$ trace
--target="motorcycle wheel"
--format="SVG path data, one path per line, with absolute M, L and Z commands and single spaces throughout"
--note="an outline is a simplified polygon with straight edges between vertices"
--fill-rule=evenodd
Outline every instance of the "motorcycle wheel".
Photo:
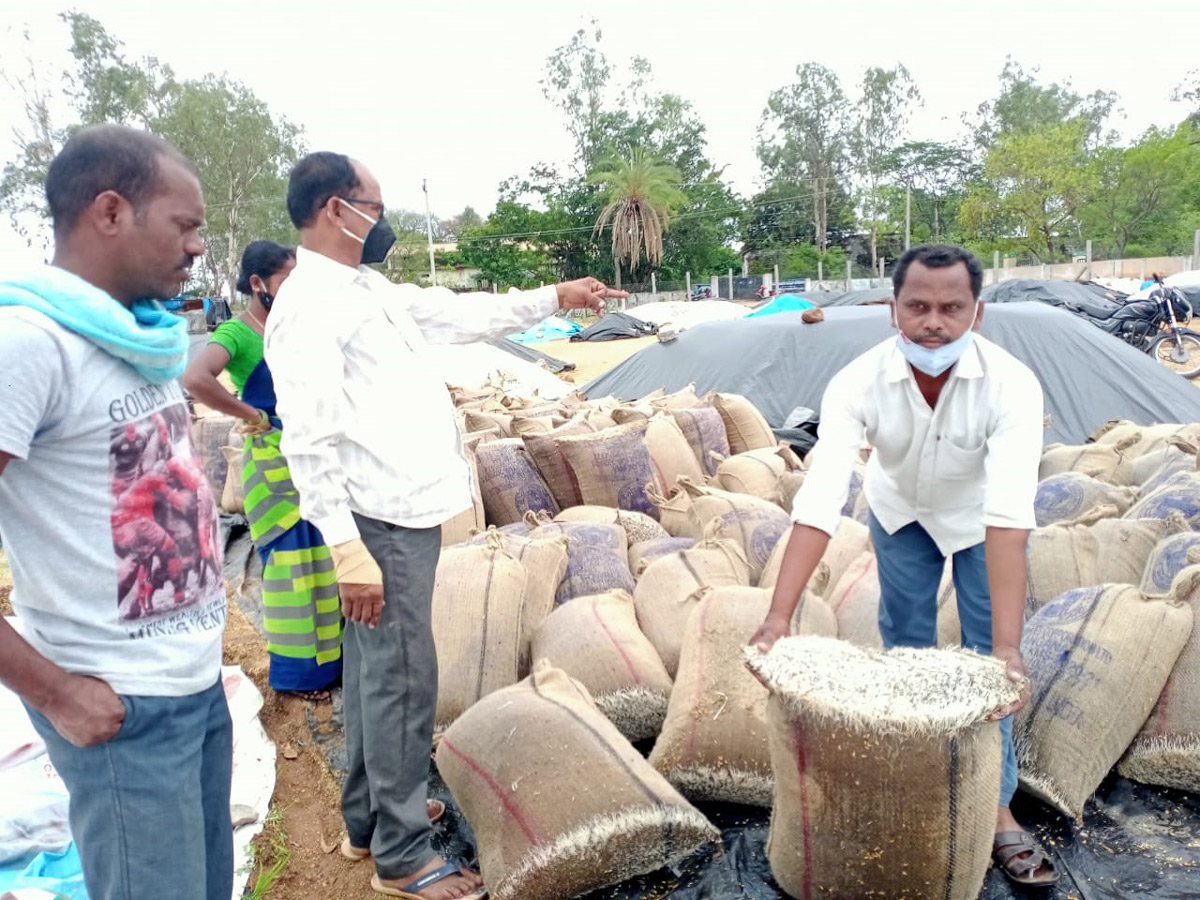
M 1148 353 L 1161 364 L 1187 378 L 1194 378 L 1200 375 L 1200 335 L 1181 329 L 1174 335 L 1168 332 L 1158 335 L 1151 344 Z

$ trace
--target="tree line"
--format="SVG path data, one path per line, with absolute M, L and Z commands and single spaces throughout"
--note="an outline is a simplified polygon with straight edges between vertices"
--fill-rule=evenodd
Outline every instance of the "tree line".
M 650 63 L 639 56 L 618 67 L 604 54 L 601 28 L 593 21 L 549 55 L 539 87 L 560 112 L 574 151 L 567 165 L 539 164 L 500 183 L 493 212 L 484 219 L 472 208 L 433 222 L 434 241 L 458 247 L 438 254 L 438 265 L 475 268 L 490 285 L 529 286 L 590 273 L 618 283 L 675 282 L 741 267 L 744 253 L 753 271 L 779 270 L 792 276 L 841 273 L 847 259 L 873 271 L 902 252 L 905 239 L 961 242 L 988 259 L 994 251 L 1047 263 L 1069 258 L 1090 238 L 1097 258 L 1187 254 L 1200 220 L 1200 70 L 1172 95 L 1193 111 L 1171 128 L 1154 127 L 1126 145 L 1107 124 L 1119 99 L 1110 91 L 1079 92 L 1069 84 L 1045 83 L 1011 58 L 1000 74 L 997 94 L 963 117 L 961 138 L 945 143 L 912 136 L 910 122 L 923 97 L 904 66 L 870 67 L 852 87 L 819 63 L 800 63 L 793 80 L 768 94 L 754 141 L 760 168 L 757 193 L 740 197 L 707 149 L 706 126 L 687 99 L 655 88 Z M 307 150 L 303 128 L 272 112 L 250 88 L 224 75 L 183 80 L 157 58 L 129 59 L 120 41 L 86 13 L 63 12 L 71 63 L 60 86 L 49 82 L 33 63 L 5 65 L 3 75 L 24 101 L 25 118 L 13 128 L 17 149 L 0 176 L 0 202 L 17 228 L 46 211 L 41 189 L 49 162 L 73 130 L 98 121 L 142 126 L 170 140 L 196 163 L 207 201 L 207 256 L 192 289 L 232 295 L 241 248 L 256 237 L 295 242 L 284 204 L 287 172 Z M 399 209 L 388 211 L 399 240 L 384 269 L 392 279 L 415 281 L 428 273 L 426 214 Z

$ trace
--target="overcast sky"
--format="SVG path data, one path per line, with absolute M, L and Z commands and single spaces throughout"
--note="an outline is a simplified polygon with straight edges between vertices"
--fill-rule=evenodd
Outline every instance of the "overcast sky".
M 539 84 L 546 58 L 594 15 L 601 21 L 603 48 L 615 70 L 635 54 L 650 60 L 657 88 L 686 97 L 707 125 L 710 155 L 744 196 L 758 189 L 754 136 L 768 93 L 791 80 L 797 63 L 817 60 L 836 71 L 850 95 L 865 66 L 907 65 L 926 102 L 911 118 L 914 138 L 950 139 L 960 131 L 961 114 L 994 96 L 1007 54 L 1048 81 L 1069 79 L 1082 93 L 1102 87 L 1120 93 L 1120 111 L 1111 124 L 1127 136 L 1180 120 L 1186 110 L 1169 100 L 1171 91 L 1200 60 L 1191 48 L 1200 29 L 1200 4 L 1191 0 L 1144 0 L 1134 3 L 1033 0 L 815 3 L 748 0 L 719 2 L 463 0 L 351 0 L 332 4 L 300 0 L 211 0 L 186 5 L 152 0 L 75 0 L 74 7 L 92 15 L 125 44 L 130 56 L 155 55 L 186 78 L 222 71 L 246 83 L 277 112 L 303 127 L 310 148 L 343 151 L 361 159 L 379 176 L 388 205 L 423 210 L 421 179 L 427 177 L 434 214 L 448 218 L 469 204 L 485 216 L 494 204 L 498 182 L 539 162 L 564 162 L 572 152 L 559 111 L 543 97 Z M 9 66 L 22 28 L 29 27 L 36 57 L 47 63 L 65 58 L 66 29 L 53 17 L 58 5 L 42 0 L 35 4 L 4 4 L 0 57 Z M 8 123 L 21 114 L 18 98 L 0 83 L 0 115 Z M 0 255 L 25 255 L 6 222 L 0 222 Z M 0 160 L 13 157 L 12 145 L 0 143 Z

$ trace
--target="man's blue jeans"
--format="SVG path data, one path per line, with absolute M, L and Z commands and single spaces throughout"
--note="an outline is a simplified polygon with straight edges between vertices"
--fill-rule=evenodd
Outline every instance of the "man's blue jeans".
M 91 900 L 230 900 L 233 883 L 233 856 L 230 799 L 232 764 L 232 724 L 220 680 L 212 688 L 185 697 L 121 696 L 127 714 L 117 735 L 105 743 L 80 749 L 63 739 L 44 716 L 29 708 L 29 714 L 69 792 L 69 823 L 82 860 L 85 883 Z
M 946 560 L 933 540 L 919 524 L 913 522 L 889 536 L 872 513 L 868 524 L 876 554 L 881 590 L 879 625 L 885 647 L 932 647 L 937 645 L 937 593 Z M 984 543 L 980 543 L 953 554 L 953 578 L 961 627 L 962 646 L 990 655 L 992 648 L 992 626 L 990 594 L 987 577 Z M 1012 716 L 1000 721 L 1003 743 L 1003 762 L 999 805 L 1008 807 L 1018 785 L 1018 768 L 1012 737 Z

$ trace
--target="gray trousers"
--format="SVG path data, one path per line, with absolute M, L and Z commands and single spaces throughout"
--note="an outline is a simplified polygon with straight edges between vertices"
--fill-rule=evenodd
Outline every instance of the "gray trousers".
M 437 662 L 431 623 L 432 594 L 441 541 L 441 527 L 413 530 L 357 515 L 353 516 L 365 544 L 383 572 L 385 603 L 376 629 L 347 620 L 343 648 L 343 692 L 348 771 L 342 794 L 342 810 L 350 841 L 355 847 L 370 847 L 378 876 L 383 879 L 398 879 L 414 874 L 434 857 L 426 801 L 437 694 Z

